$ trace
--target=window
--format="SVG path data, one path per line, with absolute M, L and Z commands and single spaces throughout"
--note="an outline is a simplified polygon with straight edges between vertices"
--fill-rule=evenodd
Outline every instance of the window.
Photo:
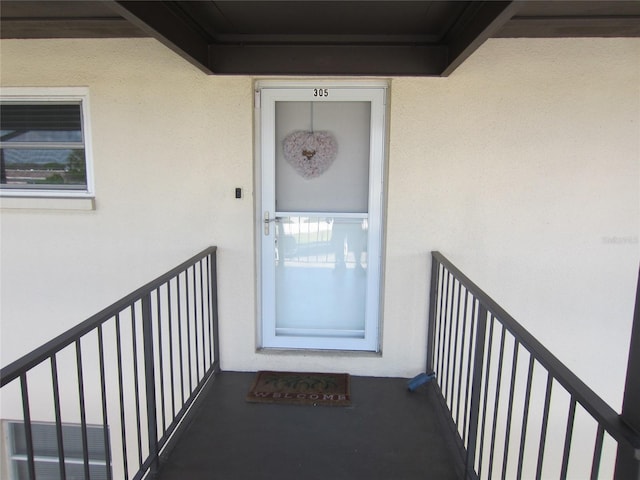
M 0 193 L 5 196 L 91 196 L 93 191 L 88 129 L 88 104 L 86 89 L 71 88 L 67 89 L 3 89 L 0 99 Z
M 31 426 L 34 452 L 34 463 L 37 480 L 51 480 L 60 478 L 58 447 L 56 431 L 56 425 L 52 423 L 33 422 Z M 10 467 L 9 476 L 11 480 L 25 480 L 29 479 L 25 430 L 23 422 L 6 421 L 8 455 Z M 82 439 L 82 426 L 75 424 L 62 424 L 62 432 L 65 469 L 67 478 L 84 478 L 84 465 Z M 108 477 L 104 430 L 102 426 L 87 425 L 87 439 L 89 464 L 91 479 L 106 480 Z

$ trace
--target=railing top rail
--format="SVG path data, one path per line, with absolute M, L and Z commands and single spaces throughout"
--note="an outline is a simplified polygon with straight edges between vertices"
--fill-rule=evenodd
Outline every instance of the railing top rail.
M 24 372 L 37 365 L 48 358 L 53 354 L 61 350 L 86 334 L 149 293 L 156 289 L 194 264 L 217 250 L 216 246 L 210 246 L 169 271 L 141 287 L 109 306 L 15 361 L 0 370 L 0 388 L 17 378 Z
M 514 337 L 543 367 L 547 369 L 558 382 L 600 423 L 604 426 L 608 433 L 618 441 L 624 441 L 635 449 L 640 449 L 640 434 L 620 419 L 619 414 L 579 378 L 519 323 L 487 294 L 464 274 L 450 261 L 438 251 L 432 251 L 432 258 L 446 268 L 479 302 L 485 306 L 492 316 L 498 320 Z

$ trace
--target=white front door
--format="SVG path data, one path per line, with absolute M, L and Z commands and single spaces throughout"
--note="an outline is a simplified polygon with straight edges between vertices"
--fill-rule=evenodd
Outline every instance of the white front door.
M 320 84 L 290 88 L 260 88 L 260 146 L 262 179 L 261 218 L 261 282 L 262 346 L 268 348 L 298 348 L 379 351 L 380 288 L 382 239 L 382 207 L 385 124 L 385 87 L 334 87 Z

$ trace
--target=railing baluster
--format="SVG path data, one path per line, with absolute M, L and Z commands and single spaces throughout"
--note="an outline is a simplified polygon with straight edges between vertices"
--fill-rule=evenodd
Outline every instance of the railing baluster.
M 442 376 L 444 344 L 445 337 L 444 336 L 444 332 L 446 332 L 446 320 L 448 300 L 447 294 L 449 286 L 449 272 L 443 269 L 442 285 L 443 293 L 442 295 L 443 301 L 441 309 L 439 313 L 440 314 L 438 336 L 438 364 L 439 362 L 438 373 L 439 381 L 441 382 L 440 376 Z
M 501 382 L 503 362 L 505 342 L 505 329 L 502 325 L 501 335 L 499 357 L 497 366 L 498 370 L 497 371 L 496 390 L 493 411 L 492 429 L 490 446 L 488 478 L 493 478 L 492 475 L 494 460 L 495 444 L 497 429 L 497 422 L 501 388 Z
M 445 300 L 445 309 L 442 328 L 441 361 L 440 383 L 444 386 L 446 379 L 446 363 L 447 339 L 447 332 L 449 325 L 451 302 L 451 292 L 453 277 L 448 271 L 447 274 L 447 288 Z M 446 395 L 446 391 L 442 392 Z
M 544 405 L 539 446 L 536 473 L 536 480 L 541 480 L 544 456 L 549 415 L 552 390 L 553 382 L 553 378 L 550 372 L 548 372 Z
M 129 479 L 127 446 L 126 437 L 126 423 L 124 398 L 122 358 L 121 325 L 120 327 L 120 315 L 118 312 L 115 317 L 116 337 L 117 368 L 118 380 L 118 389 L 120 413 L 120 423 L 122 447 L 123 465 L 125 480 Z
M 560 477 L 561 480 L 565 480 L 567 477 L 571 444 L 572 435 L 575 416 L 576 404 L 576 399 L 572 396 L 571 398 L 566 431 L 563 455 L 562 465 Z
M 200 286 L 200 308 L 201 330 L 201 348 L 202 354 L 201 358 L 202 362 L 202 369 L 203 375 L 207 371 L 206 354 L 206 339 L 204 299 L 205 298 L 204 291 L 204 274 L 203 270 L 202 259 L 198 264 L 199 268 Z
M 603 426 L 599 425 L 598 427 L 594 449 L 593 459 L 592 464 L 591 475 L 590 480 L 597 480 L 598 478 L 604 437 L 604 433 L 605 431 Z
M 471 385 L 473 350 L 473 339 L 477 333 L 476 318 L 478 311 L 479 302 L 474 297 L 469 339 L 470 337 L 470 342 L 467 359 L 467 375 L 466 384 L 467 386 Z M 469 418 L 469 412 L 471 401 L 471 395 L 467 395 L 465 399 L 465 406 L 463 428 L 463 444 L 467 444 L 468 434 L 468 430 L 467 430 Z
M 200 377 L 199 353 L 198 332 L 198 322 L 197 299 L 197 292 L 196 267 L 195 264 L 192 268 L 193 290 L 193 342 L 195 349 L 195 356 L 194 360 L 196 371 L 196 386 L 199 381 Z M 190 390 L 193 391 L 193 388 Z
M 80 413 L 83 454 L 84 468 L 85 480 L 89 480 L 91 476 L 90 474 L 88 450 L 88 441 L 86 417 L 85 400 L 82 362 L 81 343 L 80 338 L 75 342 L 76 348 L 76 361 L 78 380 L 78 389 Z
M 509 447 L 510 440 L 511 426 L 516 377 L 519 346 L 518 342 L 514 340 L 514 349 L 512 361 L 512 368 L 510 382 L 510 390 L 508 402 L 508 412 L 506 418 L 507 422 L 505 434 L 505 441 L 503 453 L 502 480 L 505 480 L 507 471 Z
M 465 346 L 466 332 L 467 328 L 468 302 L 469 293 L 465 288 L 465 296 L 463 314 L 462 337 L 461 341 L 460 358 L 460 373 L 458 379 L 458 383 L 457 387 L 458 393 L 455 418 L 455 423 L 458 424 L 459 422 L 460 406 L 462 394 L 462 387 L 463 369 Z M 465 392 L 465 402 L 466 400 L 466 390 Z
M 139 467 L 141 467 L 143 462 L 142 455 L 141 412 L 140 404 L 139 381 L 138 360 L 137 337 L 137 333 L 135 309 L 135 304 L 132 304 L 130 308 L 131 318 L 132 340 L 132 346 L 133 356 L 132 361 L 133 365 L 134 387 L 135 406 L 136 418 L 137 442 L 137 447 Z
M 212 305 L 212 301 L 211 292 L 212 288 L 211 269 L 211 260 L 210 262 L 211 255 L 206 256 L 206 261 L 207 269 L 206 267 L 207 279 L 207 323 L 209 331 L 209 366 L 214 363 L 213 340 L 213 328 Z
M 493 339 L 494 326 L 496 322 L 495 317 L 491 315 L 488 337 L 488 341 L 486 359 L 485 380 L 482 406 L 483 406 L 480 435 L 480 440 L 481 438 L 478 465 L 478 477 L 481 478 L 482 467 L 483 463 L 484 443 L 486 423 L 487 408 L 489 387 L 491 370 L 491 362 Z
M 167 281 L 167 321 L 168 325 L 167 326 L 169 338 L 168 340 L 169 346 L 169 370 L 171 393 L 171 406 L 172 418 L 174 418 L 176 413 L 175 406 L 175 383 L 174 360 L 174 352 L 173 345 L 174 341 L 173 334 L 173 315 L 171 293 L 171 281 Z
M 439 362 L 440 358 L 439 354 L 440 348 L 440 330 L 442 321 L 443 301 L 443 292 L 444 274 L 443 267 L 439 266 L 440 273 L 439 273 L 437 286 L 438 290 L 438 305 L 435 310 L 434 315 L 434 324 L 433 331 L 434 339 L 432 345 L 431 361 L 432 360 L 431 370 L 439 375 Z
M 158 344 L 158 360 L 160 391 L 161 418 L 162 422 L 162 432 L 166 432 L 165 407 L 164 367 L 163 351 L 162 320 L 162 316 L 161 312 L 162 308 L 161 303 L 160 287 L 155 290 L 156 296 L 157 318 Z
M 449 273 L 445 270 L 443 274 L 443 288 L 445 293 L 442 298 L 442 302 L 438 327 L 438 345 L 437 368 L 437 374 L 439 383 L 442 385 L 444 373 L 443 373 L 444 331 L 446 331 L 446 322 L 448 301 L 449 281 Z
M 56 433 L 56 439 L 57 443 L 59 470 L 60 480 L 66 480 L 66 476 L 65 459 L 62 429 L 62 425 L 60 401 L 59 382 L 56 355 L 54 354 L 50 358 L 51 368 L 52 384 Z
M 31 480 L 35 480 L 36 476 L 35 471 L 34 452 L 33 441 L 30 408 L 27 379 L 26 373 L 22 373 L 20 376 L 21 390 L 22 399 L 23 417 L 25 433 L 25 438 L 27 454 L 27 462 L 29 478 Z
M 437 307 L 438 304 L 440 288 L 439 288 L 441 265 L 432 255 L 429 301 L 429 316 L 427 328 L 427 354 L 426 371 L 429 372 L 434 371 L 435 349 L 435 339 Z
M 443 372 L 443 380 L 444 384 L 442 390 L 450 409 L 451 408 L 453 399 L 452 400 L 450 390 L 452 370 L 451 362 L 454 313 L 456 293 L 456 286 L 458 283 L 454 279 L 451 292 L 448 325 L 448 333 L 445 333 L 447 338 L 447 344 L 445 348 L 446 352 L 446 366 Z
M 458 291 L 457 298 L 455 322 L 453 344 L 454 345 L 453 352 L 453 364 L 451 369 L 451 377 L 450 390 L 451 404 L 450 409 L 453 410 L 454 404 L 454 395 L 455 385 L 457 366 L 457 360 L 458 344 L 460 321 L 460 309 L 461 297 L 462 285 L 458 283 Z
M 473 367 L 473 376 L 471 396 L 469 427 L 469 431 L 467 447 L 467 455 L 465 472 L 470 472 L 475 470 L 475 461 L 478 427 L 481 387 L 483 372 L 484 348 L 485 344 L 486 332 L 487 311 L 484 305 L 480 304 L 478 311 L 478 315 L 475 341 L 475 349 Z
M 439 377 L 440 374 L 440 366 L 441 356 L 440 352 L 441 340 L 441 331 L 443 322 L 444 302 L 445 297 L 444 293 L 445 289 L 446 271 L 443 266 L 439 266 L 440 270 L 438 285 L 439 291 L 439 307 L 437 311 L 437 321 L 435 325 L 435 342 L 433 356 L 434 354 L 434 373 L 435 371 Z
M 186 322 L 185 320 L 187 331 L 187 364 L 188 372 L 189 388 L 189 392 L 193 391 L 192 369 L 191 330 L 191 315 L 190 302 L 189 275 L 187 270 L 185 273 L 185 289 L 186 311 Z
M 449 300 L 450 304 L 449 309 L 449 314 L 447 340 L 447 367 L 444 373 L 444 377 L 443 381 L 445 382 L 443 392 L 444 392 L 450 409 L 453 404 L 453 398 L 451 398 L 451 377 L 452 373 L 451 356 L 453 349 L 453 329 L 456 299 L 456 290 L 460 285 L 453 275 L 451 277 L 453 281 L 451 288 L 451 297 Z
M 147 424 L 149 455 L 151 459 L 150 472 L 152 477 L 156 475 L 158 468 L 158 439 L 157 422 L 156 399 L 154 343 L 152 323 L 151 295 L 147 294 L 142 299 L 142 319 L 144 356 L 145 376 Z
M 212 305 L 211 303 L 213 321 L 212 325 L 213 331 L 213 339 L 214 357 L 213 361 L 219 371 L 220 359 L 219 332 L 218 303 L 217 274 L 217 255 L 215 251 L 208 256 L 211 260 L 211 285 Z
M 178 354 L 179 358 L 180 383 L 181 401 L 181 405 L 184 405 L 185 401 L 184 388 L 184 381 L 183 348 L 182 325 L 182 307 L 180 299 L 181 298 L 180 291 L 180 278 L 179 274 L 176 278 L 176 284 L 178 303 L 177 301 L 178 339 L 178 344 L 179 350 Z
M 108 427 L 107 397 L 106 390 L 105 366 L 104 355 L 104 349 L 102 325 L 97 327 L 98 335 L 99 363 L 101 390 L 101 400 L 103 420 L 103 436 L 105 448 L 106 476 L 108 480 L 112 480 L 110 443 Z
M 533 355 L 530 355 L 526 388 L 523 413 L 523 422 L 520 440 L 520 445 L 516 480 L 520 480 L 522 478 L 523 470 L 523 465 L 527 431 L 529 410 L 530 400 L 532 388 L 532 383 L 535 359 L 534 359 Z

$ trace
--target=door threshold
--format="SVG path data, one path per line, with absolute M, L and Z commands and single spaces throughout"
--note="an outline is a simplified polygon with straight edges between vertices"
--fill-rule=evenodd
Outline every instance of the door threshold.
M 316 356 L 349 357 L 357 357 L 380 358 L 382 357 L 382 351 L 348 350 L 316 349 L 290 348 L 272 347 L 260 347 L 256 349 L 256 354 L 272 355 L 295 356 L 307 356 L 311 355 Z

